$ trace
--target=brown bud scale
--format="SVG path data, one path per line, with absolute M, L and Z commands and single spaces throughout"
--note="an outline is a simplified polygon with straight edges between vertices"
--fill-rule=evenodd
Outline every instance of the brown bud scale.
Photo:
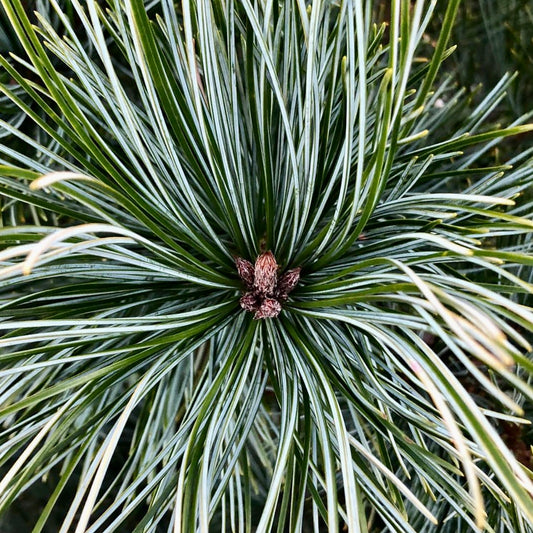
M 259 308 L 256 312 L 254 316 L 255 319 L 270 318 L 277 317 L 281 311 L 281 305 L 276 299 L 270 298 L 265 298 L 262 302 Z
M 290 292 L 295 288 L 300 278 L 301 267 L 297 267 L 299 268 L 292 269 L 288 271 L 280 277 L 278 283 L 277 282 L 276 295 L 277 299 L 281 301 L 286 301 Z
M 240 298 L 240 304 L 243 309 L 250 312 L 254 312 L 260 304 L 256 295 L 252 292 L 247 292 Z
M 240 277 L 246 285 L 248 289 L 252 288 L 254 280 L 254 266 L 251 262 L 236 256 L 235 261 L 238 273 Z
M 255 262 L 254 277 L 254 282 L 253 286 L 256 291 L 266 296 L 273 296 L 277 281 L 277 274 L 278 266 L 273 254 L 269 251 L 260 255 Z

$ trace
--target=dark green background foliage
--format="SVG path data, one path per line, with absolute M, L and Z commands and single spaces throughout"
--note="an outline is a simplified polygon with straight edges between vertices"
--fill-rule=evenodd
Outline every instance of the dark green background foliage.
M 531 144 L 533 81 L 531 3 L 526 1 L 302 1 L 0 0 L 0 201 L 0 507 L 3 531 L 47 533 L 242 531 L 469 532 L 477 529 L 505 533 L 532 533 L 531 388 L 533 152 Z M 271 249 L 282 272 L 301 266 L 301 279 L 277 318 L 257 320 L 238 305 L 244 286 L 235 268 L 235 256 L 251 261 Z

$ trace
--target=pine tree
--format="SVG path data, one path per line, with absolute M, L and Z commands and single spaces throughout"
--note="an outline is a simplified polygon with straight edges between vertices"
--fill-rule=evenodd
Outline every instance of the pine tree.
M 32 533 L 227 532 L 467 532 L 479 530 L 510 533 L 533 532 L 531 456 L 523 434 L 533 395 L 531 384 L 533 148 L 524 148 L 500 161 L 497 148 L 503 140 L 532 131 L 531 112 L 502 125 L 494 124 L 494 113 L 514 81 L 508 74 L 476 104 L 445 71 L 459 0 L 450 0 L 436 23 L 436 1 L 373 1 L 127 0 L 1 0 L 0 113 L 0 191 L 2 195 L 0 267 L 0 510 L 8 514 L 35 489 L 45 493 L 45 504 L 31 520 Z

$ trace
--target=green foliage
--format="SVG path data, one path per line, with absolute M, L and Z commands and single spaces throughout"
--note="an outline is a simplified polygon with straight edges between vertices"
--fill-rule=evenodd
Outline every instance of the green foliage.
M 507 74 L 475 108 L 449 78 L 435 84 L 441 65 L 452 52 L 449 41 L 459 0 L 448 1 L 434 44 L 423 41 L 437 2 L 391 1 L 387 25 L 375 25 L 376 6 L 369 2 L 266 2 L 234 1 L 52 0 L 30 20 L 22 0 L 1 0 L 18 54 L 2 56 L 0 143 L 0 190 L 3 196 L 0 261 L 0 421 L 0 507 L 5 512 L 45 480 L 46 502 L 32 532 L 339 531 L 346 523 L 350 531 L 451 532 L 477 530 L 514 533 L 533 532 L 532 473 L 516 459 L 525 412 L 531 407 L 532 215 L 533 149 L 526 149 L 503 164 L 495 155 L 500 140 L 532 131 L 526 114 L 504 128 L 488 123 L 513 80 Z M 238 305 L 244 287 L 235 269 L 235 256 L 252 261 L 264 250 L 272 250 L 282 271 L 302 266 L 301 279 L 277 318 L 256 320 Z
M 465 0 L 461 4 L 454 30 L 453 37 L 460 47 L 452 59 L 454 71 L 460 84 L 474 88 L 480 81 L 487 92 L 506 72 L 517 73 L 517 78 L 510 88 L 504 102 L 512 113 L 522 113 L 531 109 L 531 100 L 533 96 L 533 6 L 529 0 Z M 440 11 L 444 12 L 443 6 L 439 6 Z

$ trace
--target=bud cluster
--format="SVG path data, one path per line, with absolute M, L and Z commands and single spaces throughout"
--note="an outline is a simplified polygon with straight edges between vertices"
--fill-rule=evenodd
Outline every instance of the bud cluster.
M 241 307 L 247 311 L 255 313 L 253 318 L 257 319 L 277 317 L 281 311 L 282 305 L 288 298 L 288 294 L 295 288 L 299 280 L 301 268 L 292 269 L 279 276 L 278 271 L 279 267 L 272 252 L 268 251 L 258 256 L 254 265 L 250 262 L 239 257 L 235 259 L 238 273 L 246 287 L 246 291 L 240 300 Z

